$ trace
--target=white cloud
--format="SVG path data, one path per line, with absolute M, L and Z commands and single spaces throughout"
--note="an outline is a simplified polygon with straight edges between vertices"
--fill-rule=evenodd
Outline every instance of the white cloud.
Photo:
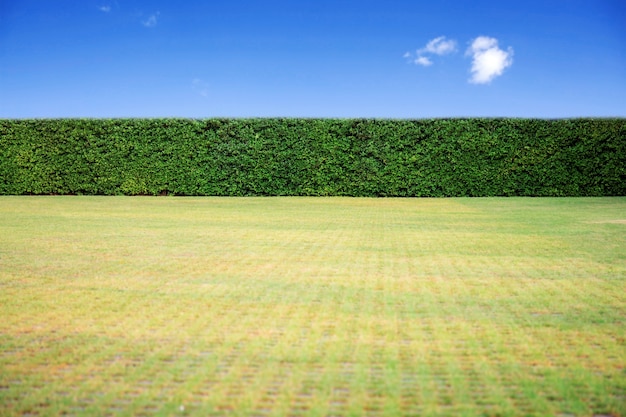
M 457 51 L 457 42 L 452 39 L 448 39 L 444 36 L 440 36 L 429 41 L 426 46 L 417 50 L 415 56 L 409 52 L 405 53 L 403 57 L 414 64 L 424 66 L 430 66 L 434 64 L 430 56 L 435 55 L 441 56 L 453 53 Z
M 99 10 L 105 13 L 107 13 L 111 11 L 111 6 L 109 5 L 106 5 L 98 7 Z
M 428 42 L 425 48 L 418 50 L 418 54 L 420 55 L 425 53 L 429 53 L 439 55 L 443 55 L 455 52 L 456 50 L 456 44 L 457 44 L 455 40 L 446 40 L 446 36 L 440 36 Z
M 484 36 L 480 36 L 474 39 L 466 54 L 473 57 L 471 70 L 472 76 L 469 81 L 475 84 L 485 84 L 489 83 L 496 77 L 501 75 L 506 68 L 511 66 L 513 62 L 513 49 L 510 47 L 505 51 L 499 48 L 497 39 Z
M 149 16 L 148 19 L 142 22 L 144 26 L 149 28 L 154 27 L 156 26 L 158 22 L 158 18 L 160 14 L 160 12 L 156 12 L 156 13 Z
M 496 38 L 484 36 L 480 36 L 473 39 L 470 46 L 467 50 L 466 55 L 472 56 L 471 74 L 470 83 L 479 84 L 487 84 L 497 77 L 503 74 L 504 70 L 512 65 L 513 61 L 513 49 L 510 47 L 505 50 L 501 49 Z M 444 36 L 439 36 L 427 42 L 425 46 L 415 51 L 415 53 L 407 52 L 403 56 L 408 62 L 425 67 L 433 65 L 433 56 L 441 56 L 451 54 L 457 52 L 457 42 L 453 39 L 448 39 Z
M 431 60 L 427 57 L 422 56 L 418 56 L 414 61 L 415 64 L 423 66 L 429 66 L 433 64 L 432 60 Z

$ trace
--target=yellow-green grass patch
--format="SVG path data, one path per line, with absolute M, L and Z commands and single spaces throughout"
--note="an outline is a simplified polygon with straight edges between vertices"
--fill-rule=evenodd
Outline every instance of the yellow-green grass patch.
M 76 197 L 0 197 L 0 416 L 48 415 L 347 416 L 506 416 L 531 415 L 580 416 L 626 416 L 626 248 L 626 198 L 498 199 L 224 198 Z

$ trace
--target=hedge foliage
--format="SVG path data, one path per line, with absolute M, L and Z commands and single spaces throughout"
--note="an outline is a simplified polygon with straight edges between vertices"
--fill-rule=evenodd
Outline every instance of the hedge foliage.
M 475 119 L 385 120 L 369 119 L 62 119 L 0 120 L 0 194 L 206 195 L 223 196 L 271 195 L 360 196 L 603 196 L 626 195 L 626 119 Z

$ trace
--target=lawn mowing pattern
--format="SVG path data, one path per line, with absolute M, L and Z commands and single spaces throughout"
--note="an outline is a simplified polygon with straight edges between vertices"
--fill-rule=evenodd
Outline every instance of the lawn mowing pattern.
M 179 198 L 119 197 L 1 197 L 0 210 L 0 415 L 214 415 L 271 416 L 504 415 L 626 416 L 626 295 L 626 198 L 544 199 Z

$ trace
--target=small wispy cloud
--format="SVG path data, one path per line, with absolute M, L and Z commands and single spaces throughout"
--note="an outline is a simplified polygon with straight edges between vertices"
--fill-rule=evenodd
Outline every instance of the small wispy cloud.
M 143 26 L 150 28 L 154 27 L 157 25 L 159 16 L 160 16 L 160 12 L 157 11 L 156 13 L 150 15 L 147 19 L 142 22 Z
M 506 51 L 499 48 L 497 39 L 485 36 L 479 36 L 473 40 L 465 55 L 472 55 L 472 64 L 471 71 L 472 75 L 469 82 L 475 84 L 488 84 L 495 78 L 501 75 L 505 69 L 511 66 L 513 62 L 513 50 L 510 46 Z
M 449 40 L 444 36 L 440 36 L 428 42 L 426 46 L 418 51 L 418 55 L 419 54 L 429 53 L 439 55 L 443 55 L 455 52 L 457 43 L 455 40 Z
M 424 47 L 417 50 L 415 56 L 409 52 L 405 53 L 404 58 L 417 65 L 426 66 L 430 66 L 434 63 L 429 56 L 436 55 L 440 56 L 453 53 L 457 51 L 457 42 L 452 39 L 448 39 L 444 36 L 440 36 L 429 41 Z
M 98 6 L 98 10 L 102 11 L 100 12 L 109 13 L 111 10 L 111 6 L 109 5 L 104 5 L 99 7 Z
M 433 64 L 432 60 L 427 57 L 423 56 L 418 56 L 414 61 L 415 64 L 423 66 L 430 66 Z
M 208 97 L 209 93 L 209 85 L 203 80 L 199 78 L 194 78 L 192 81 L 192 86 L 193 90 L 201 96 L 204 97 Z

